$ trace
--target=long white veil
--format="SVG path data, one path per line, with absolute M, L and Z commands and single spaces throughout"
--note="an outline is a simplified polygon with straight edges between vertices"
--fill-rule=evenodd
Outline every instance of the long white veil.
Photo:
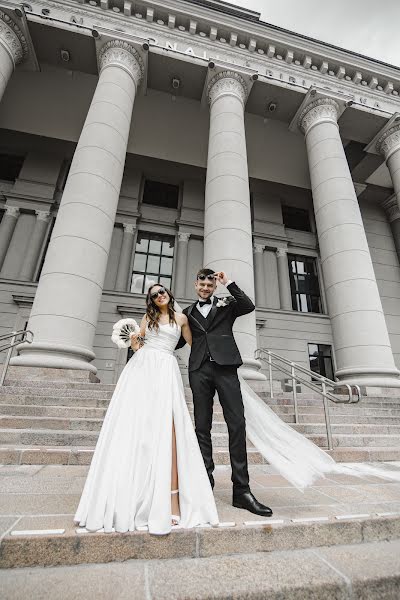
M 247 436 L 264 458 L 286 479 L 297 488 L 301 490 L 309 486 L 316 480 L 329 474 L 343 474 L 361 477 L 370 475 L 395 481 L 400 481 L 400 470 L 392 470 L 388 464 L 374 465 L 355 463 L 348 465 L 337 463 L 327 453 L 283 421 L 279 417 L 257 394 L 246 382 L 243 378 L 239 376 L 245 412 Z

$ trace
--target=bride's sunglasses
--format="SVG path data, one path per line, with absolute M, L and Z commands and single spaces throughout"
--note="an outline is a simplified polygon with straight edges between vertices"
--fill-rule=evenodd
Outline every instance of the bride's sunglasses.
M 163 295 L 166 293 L 166 289 L 162 287 L 160 287 L 157 291 L 150 294 L 151 299 L 156 299 L 159 295 Z
M 204 274 L 197 276 L 197 279 L 201 281 L 205 281 L 206 279 L 213 282 L 215 281 L 215 277 L 214 274 L 210 275 L 202 275 Z

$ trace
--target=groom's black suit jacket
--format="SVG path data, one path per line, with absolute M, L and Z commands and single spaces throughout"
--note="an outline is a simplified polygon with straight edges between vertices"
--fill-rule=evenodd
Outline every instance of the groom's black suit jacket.
M 193 339 L 189 363 L 189 371 L 196 371 L 209 356 L 219 365 L 240 367 L 243 363 L 232 332 L 233 325 L 237 317 L 250 313 L 255 309 L 253 302 L 233 281 L 227 287 L 232 296 L 225 298 L 226 306 L 217 306 L 218 298 L 214 297 L 213 305 L 207 318 L 203 317 L 196 307 L 197 301 L 182 311 L 188 316 Z M 176 348 L 178 349 L 185 345 L 185 341 L 182 337 Z

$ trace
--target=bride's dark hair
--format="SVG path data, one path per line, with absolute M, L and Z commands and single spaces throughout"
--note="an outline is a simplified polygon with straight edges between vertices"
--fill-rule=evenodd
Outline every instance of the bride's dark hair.
M 154 328 L 158 332 L 159 326 L 160 310 L 151 297 L 151 292 L 154 287 L 158 286 L 164 288 L 169 297 L 168 307 L 169 323 L 174 325 L 175 321 L 175 313 L 174 308 L 175 298 L 170 290 L 160 283 L 156 283 L 151 285 L 148 289 L 146 299 L 146 312 L 149 330 Z

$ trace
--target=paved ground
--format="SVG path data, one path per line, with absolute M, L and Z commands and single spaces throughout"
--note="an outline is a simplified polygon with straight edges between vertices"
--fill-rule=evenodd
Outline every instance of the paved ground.
M 271 506 L 274 512 L 273 520 L 282 520 L 289 523 L 294 519 L 313 519 L 324 518 L 335 519 L 339 516 L 360 515 L 373 515 L 385 513 L 400 514 L 400 483 L 393 483 L 372 477 L 358 478 L 338 475 L 320 480 L 303 493 L 289 484 L 270 467 L 266 465 L 250 466 L 250 474 L 252 490 L 259 500 Z M 0 537 L 16 530 L 65 529 L 66 531 L 74 529 L 72 518 L 78 503 L 88 469 L 86 466 L 11 466 L 0 466 Z M 238 525 L 262 519 L 245 511 L 233 508 L 231 504 L 230 467 L 219 466 L 216 470 L 216 487 L 215 492 L 220 520 Z M 400 469 L 400 461 L 390 466 Z

